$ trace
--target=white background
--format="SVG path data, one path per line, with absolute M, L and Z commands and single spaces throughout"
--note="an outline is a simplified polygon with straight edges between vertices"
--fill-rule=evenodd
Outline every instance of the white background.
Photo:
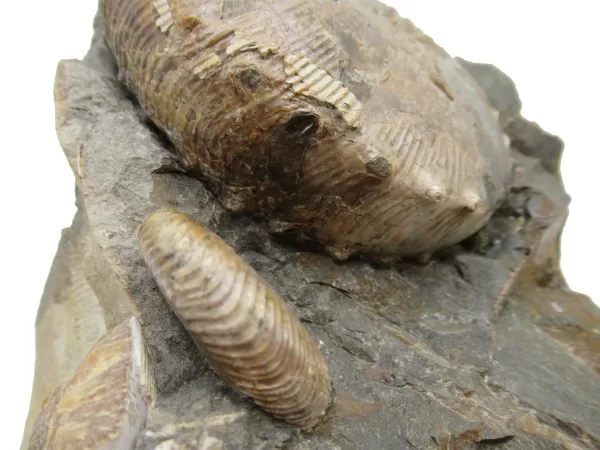
M 2 125 L 0 191 L 2 209 L 0 225 L 5 241 L 0 261 L 2 278 L 2 323 L 0 327 L 0 369 L 2 449 L 18 448 L 28 407 L 34 365 L 34 323 L 37 307 L 62 229 L 69 226 L 74 212 L 73 177 L 59 146 L 54 129 L 53 81 L 56 64 L 60 58 L 80 58 L 86 53 L 92 33 L 92 19 L 96 9 L 96 0 L 44 0 L 40 1 L 7 1 L 3 9 L 1 76 Z M 451 54 L 473 61 L 494 63 L 516 81 L 523 104 L 523 116 L 539 123 L 544 129 L 563 138 L 567 144 L 561 166 L 566 189 L 573 198 L 568 221 L 563 235 L 562 268 L 572 289 L 589 294 L 596 302 L 600 300 L 598 264 L 594 257 L 598 252 L 595 218 L 598 206 L 600 174 L 597 167 L 600 96 L 598 62 L 600 35 L 593 1 L 586 0 L 563 2 L 525 0 L 517 1 L 415 0 L 389 2 L 402 16 L 409 18 Z

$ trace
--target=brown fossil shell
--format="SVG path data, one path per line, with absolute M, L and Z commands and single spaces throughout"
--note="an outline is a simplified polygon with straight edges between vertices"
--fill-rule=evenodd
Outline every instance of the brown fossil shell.
M 384 257 L 424 254 L 461 240 L 483 227 L 504 195 L 512 163 L 494 112 L 471 76 L 440 47 L 395 11 L 374 0 L 103 0 L 106 41 L 117 59 L 121 78 L 135 94 L 145 112 L 170 138 L 185 168 L 205 180 L 228 210 L 261 213 L 281 230 L 300 229 L 321 242 L 332 255 L 343 258 L 356 251 Z
M 139 231 L 142 253 L 168 303 L 180 319 L 216 373 L 230 383 L 239 393 L 251 397 L 255 403 L 273 415 L 298 428 L 309 430 L 322 423 L 328 415 L 333 405 L 333 393 L 326 363 L 314 340 L 273 289 L 221 239 L 181 213 L 165 210 L 154 214 L 145 221 Z
M 106 333 L 87 354 L 73 375 L 43 402 L 42 410 L 37 419 L 28 446 L 28 450 L 105 449 L 135 449 L 137 438 L 144 428 L 147 412 L 154 402 L 155 390 L 152 364 L 139 321 L 134 317 L 130 317 Z

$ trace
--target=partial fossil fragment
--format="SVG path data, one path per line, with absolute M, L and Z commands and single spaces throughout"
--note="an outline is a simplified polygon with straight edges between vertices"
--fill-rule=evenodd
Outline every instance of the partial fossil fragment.
M 222 0 L 104 0 L 105 38 L 118 63 L 121 78 L 137 97 L 145 113 L 170 137 L 185 169 L 203 178 L 228 210 L 259 213 L 277 225 L 279 230 L 302 230 L 320 242 L 331 255 L 342 259 L 357 251 L 383 258 L 427 253 L 462 240 L 483 226 L 504 196 L 511 166 L 509 153 L 492 107 L 467 71 L 421 31 L 379 2 L 354 0 L 250 0 L 243 2 Z
M 134 449 L 138 436 L 145 424 L 147 411 L 154 398 L 154 381 L 140 324 L 136 318 L 132 317 L 105 334 L 83 360 L 73 377 L 46 399 L 37 420 L 28 446 L 29 450 L 46 449 L 85 449 L 100 448 L 120 450 Z
M 152 214 L 138 231 L 143 255 L 168 303 L 184 325 L 217 374 L 226 380 L 241 394 L 250 397 L 266 411 L 298 428 L 309 430 L 321 424 L 332 410 L 333 393 L 326 363 L 314 340 L 275 291 L 221 239 L 181 213 L 165 210 Z

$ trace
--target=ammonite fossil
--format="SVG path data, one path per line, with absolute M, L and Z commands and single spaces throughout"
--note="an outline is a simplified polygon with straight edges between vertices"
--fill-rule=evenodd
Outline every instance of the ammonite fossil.
M 172 141 L 184 168 L 204 180 L 228 210 L 262 215 L 280 231 L 297 230 L 321 243 L 330 254 L 341 259 L 357 251 L 383 258 L 427 253 L 462 240 L 483 226 L 504 196 L 512 163 L 494 112 L 470 75 L 440 47 L 392 9 L 374 1 L 342 0 L 104 0 L 105 38 L 118 63 L 121 78 L 138 99 L 143 110 Z
M 312 337 L 274 290 L 219 237 L 177 211 L 164 210 L 154 214 L 143 223 L 138 232 L 143 255 L 169 305 L 182 322 L 216 373 L 229 382 L 236 391 L 253 399 L 255 403 L 270 413 L 294 426 L 308 431 L 323 423 L 333 411 L 334 401 L 333 390 L 324 358 Z

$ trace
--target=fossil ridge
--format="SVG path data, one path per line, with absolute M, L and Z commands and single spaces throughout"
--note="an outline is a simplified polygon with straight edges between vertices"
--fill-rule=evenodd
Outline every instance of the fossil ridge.
M 467 70 L 407 20 L 377 1 L 289 0 L 248 0 L 232 6 L 225 0 L 104 0 L 102 9 L 106 42 L 116 58 L 120 78 L 137 99 L 148 118 L 168 136 L 186 172 L 196 174 L 229 211 L 257 214 L 277 224 L 276 229 L 311 237 L 335 258 L 344 259 L 357 253 L 385 259 L 401 256 L 420 256 L 458 242 L 482 228 L 505 196 L 511 169 L 510 153 L 495 112 Z

